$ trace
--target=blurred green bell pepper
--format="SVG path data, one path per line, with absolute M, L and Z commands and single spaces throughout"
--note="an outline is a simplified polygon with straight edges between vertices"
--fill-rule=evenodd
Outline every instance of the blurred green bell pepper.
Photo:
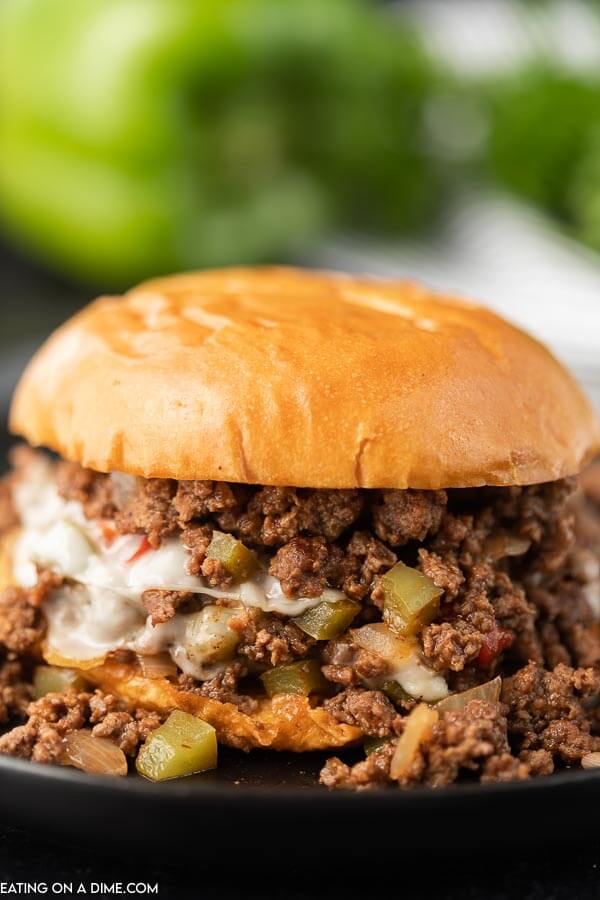
M 0 6 L 0 215 L 4 229 L 30 252 L 70 276 L 114 287 L 167 270 L 281 258 L 300 250 L 330 227 L 346 224 L 394 227 L 410 225 L 429 216 L 437 189 L 419 145 L 419 121 L 431 78 L 430 68 L 412 37 L 362 0 L 37 0 L 4 0 Z

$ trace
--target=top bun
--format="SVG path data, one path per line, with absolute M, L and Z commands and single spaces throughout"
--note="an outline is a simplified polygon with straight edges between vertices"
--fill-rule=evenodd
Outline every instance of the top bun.
M 34 445 L 48 446 L 63 457 L 93 469 L 183 480 L 205 479 L 318 488 L 436 488 L 527 484 L 555 480 L 577 472 L 600 448 L 600 428 L 590 406 L 574 379 L 542 345 L 489 311 L 461 300 L 436 295 L 412 283 L 378 281 L 291 269 L 230 269 L 175 276 L 148 282 L 119 298 L 100 298 L 57 331 L 33 359 L 17 388 L 11 415 L 11 429 Z

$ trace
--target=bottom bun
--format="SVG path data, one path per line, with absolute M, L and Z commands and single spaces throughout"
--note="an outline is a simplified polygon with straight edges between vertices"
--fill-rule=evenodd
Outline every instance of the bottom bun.
M 362 733 L 357 727 L 337 722 L 324 708 L 312 708 L 306 697 L 290 694 L 282 694 L 269 699 L 259 699 L 257 709 L 251 714 L 244 713 L 233 704 L 220 702 L 192 691 L 182 690 L 165 678 L 151 679 L 140 675 L 135 665 L 108 660 L 103 666 L 83 672 L 85 679 L 105 691 L 114 694 L 134 705 L 165 713 L 178 709 L 199 717 L 214 727 L 220 743 L 247 751 L 256 748 L 269 748 L 282 751 L 301 752 L 341 748 L 362 738 Z
M 271 699 L 261 698 L 253 714 L 246 714 L 233 704 L 214 700 L 189 690 L 182 690 L 165 678 L 151 679 L 141 675 L 136 665 L 108 659 L 102 664 L 90 669 L 89 664 L 78 666 L 76 661 L 63 659 L 43 648 L 45 662 L 79 669 L 85 681 L 134 705 L 167 714 L 178 709 L 198 716 L 216 729 L 218 740 L 223 744 L 246 751 L 256 748 L 271 748 L 276 750 L 300 752 L 340 748 L 357 741 L 363 736 L 359 728 L 337 722 L 324 708 L 312 708 L 306 697 L 289 694 L 278 695 Z M 16 535 L 15 531 L 0 542 L 0 591 L 12 583 L 11 551 Z

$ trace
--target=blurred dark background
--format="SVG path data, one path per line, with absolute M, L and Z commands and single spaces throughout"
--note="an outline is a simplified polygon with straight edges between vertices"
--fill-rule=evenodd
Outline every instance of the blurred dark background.
M 43 269 L 38 268 L 4 244 L 0 244 L 0 472 L 4 469 L 6 462 L 5 455 L 9 440 L 4 426 L 10 397 L 17 379 L 25 363 L 48 333 L 86 301 L 85 289 L 78 288 Z

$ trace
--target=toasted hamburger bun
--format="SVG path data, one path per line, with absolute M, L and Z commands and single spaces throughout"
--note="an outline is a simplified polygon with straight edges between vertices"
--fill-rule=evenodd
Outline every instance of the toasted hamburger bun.
M 232 269 L 170 277 L 149 282 L 118 298 L 100 298 L 55 333 L 32 361 L 15 394 L 10 428 L 34 446 L 45 445 L 66 458 L 93 469 L 183 480 L 204 479 L 317 488 L 436 488 L 529 484 L 554 480 L 576 473 L 600 448 L 600 430 L 590 406 L 576 382 L 542 345 L 489 311 L 455 298 L 434 295 L 416 284 L 377 281 L 288 269 Z
M 529 484 L 555 480 L 577 472 L 600 448 L 600 427 L 578 384 L 542 345 L 488 311 L 457 299 L 435 296 L 419 286 L 284 269 L 233 269 L 154 280 L 119 298 L 101 298 L 56 332 L 32 361 L 16 392 L 11 415 L 11 429 L 35 446 L 47 446 L 65 458 L 100 471 L 185 480 L 203 479 L 316 488 L 436 488 Z M 89 682 L 132 703 L 166 712 L 178 708 L 198 715 L 216 728 L 219 740 L 234 747 L 302 751 L 341 747 L 361 738 L 361 730 L 335 721 L 325 709 L 311 707 L 307 698 L 289 695 L 259 700 L 254 714 L 182 689 L 167 679 L 143 678 L 135 665 L 110 656 L 82 673 Z M 10 544 L 0 556 L 0 573 L 10 582 Z

